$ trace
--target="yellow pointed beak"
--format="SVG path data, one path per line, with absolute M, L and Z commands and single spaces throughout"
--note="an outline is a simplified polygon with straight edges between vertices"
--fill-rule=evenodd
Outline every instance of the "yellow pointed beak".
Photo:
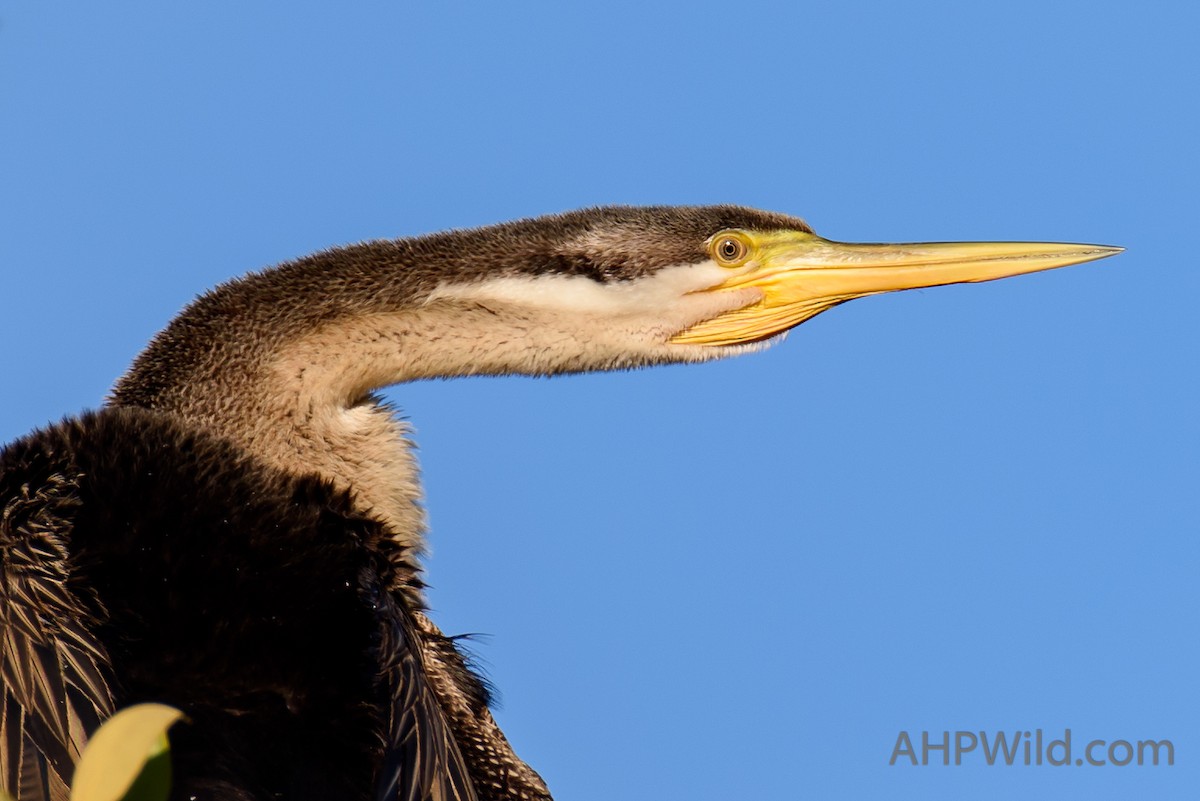
M 735 345 L 761 341 L 797 325 L 826 309 L 855 298 L 893 291 L 966 282 L 980 282 L 1090 261 L 1120 253 L 1124 248 L 1085 244 L 990 242 L 889 244 L 850 244 L 831 241 L 806 232 L 759 232 L 735 231 L 718 237 L 733 235 L 746 244 L 747 258 L 730 268 L 731 278 L 707 291 L 760 289 L 762 297 L 758 302 L 702 322 L 673 336 L 671 342 L 700 345 Z

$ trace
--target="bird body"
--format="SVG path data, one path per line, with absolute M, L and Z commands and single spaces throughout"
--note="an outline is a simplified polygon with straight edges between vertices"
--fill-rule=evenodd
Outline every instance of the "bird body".
M 197 299 L 155 338 L 116 386 L 106 407 L 20 439 L 0 452 L 0 787 L 20 801 L 65 798 L 72 767 L 92 730 L 118 707 L 158 700 L 182 708 L 191 721 L 174 729 L 175 797 L 205 799 L 549 799 L 544 782 L 514 754 L 488 711 L 488 692 L 457 648 L 426 617 L 419 570 L 426 529 L 418 476 L 405 428 L 373 391 L 416 378 L 515 373 L 541 375 L 709 360 L 760 349 L 806 318 L 853 297 L 915 286 L 982 280 L 1099 258 L 1117 251 L 1097 246 L 994 243 L 887 246 L 844 245 L 821 239 L 797 218 L 731 206 L 598 209 L 413 239 L 365 243 L 323 252 L 224 284 Z
M 25 660 L 5 665 L 6 701 L 33 699 L 24 721 L 25 750 L 14 760 L 12 743 L 22 732 L 5 729 L 9 775 L 21 773 L 17 795 L 24 798 L 52 775 L 66 780 L 89 731 L 119 705 L 163 699 L 186 711 L 194 724 L 176 729 L 176 771 L 193 780 L 187 792 L 202 798 L 363 797 L 364 791 L 345 777 L 373 775 L 388 721 L 388 694 L 403 691 L 377 679 L 378 664 L 369 655 L 390 641 L 396 658 L 408 657 L 416 634 L 412 614 L 390 617 L 375 609 L 393 586 L 403 592 L 403 555 L 379 524 L 353 512 L 348 496 L 315 477 L 297 479 L 264 466 L 220 440 L 182 427 L 169 416 L 145 409 L 116 407 L 91 413 L 15 443 L 5 453 L 7 604 L 25 619 L 9 620 L 8 640 Z M 39 750 L 50 759 L 47 777 L 35 762 Z

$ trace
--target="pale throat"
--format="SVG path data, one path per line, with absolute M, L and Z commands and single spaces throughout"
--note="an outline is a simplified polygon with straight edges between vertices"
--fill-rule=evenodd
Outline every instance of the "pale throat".
M 426 378 L 515 373 L 553 373 L 585 368 L 589 345 L 554 323 L 545 313 L 474 302 L 443 301 L 398 312 L 362 314 L 330 323 L 286 343 L 264 363 L 252 394 L 253 413 L 237 415 L 245 422 L 241 429 L 222 431 L 275 466 L 293 474 L 316 473 L 351 493 L 358 509 L 388 525 L 394 539 L 406 546 L 423 548 L 426 523 L 418 465 L 410 439 L 410 429 L 372 394 L 384 387 Z
M 352 493 L 358 507 L 386 523 L 399 542 L 420 548 L 426 526 L 418 468 L 405 425 L 371 395 L 383 387 L 424 378 L 521 373 L 535 375 L 614 369 L 675 361 L 700 361 L 714 357 L 709 351 L 668 346 L 669 335 L 711 311 L 697 307 L 707 301 L 687 297 L 689 291 L 713 280 L 693 268 L 664 273 L 632 284 L 601 285 L 578 277 L 503 278 L 469 286 L 442 285 L 424 302 L 402 310 L 362 313 L 327 323 L 283 344 L 264 362 L 254 394 L 257 413 L 242 416 L 248 428 L 224 433 L 242 441 L 255 453 L 291 473 L 315 472 Z

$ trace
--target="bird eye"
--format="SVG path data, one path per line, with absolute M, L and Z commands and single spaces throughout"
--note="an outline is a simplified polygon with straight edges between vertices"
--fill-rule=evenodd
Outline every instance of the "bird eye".
M 742 237 L 732 234 L 723 234 L 714 238 L 711 251 L 716 260 L 724 266 L 739 266 L 749 255 L 750 248 Z

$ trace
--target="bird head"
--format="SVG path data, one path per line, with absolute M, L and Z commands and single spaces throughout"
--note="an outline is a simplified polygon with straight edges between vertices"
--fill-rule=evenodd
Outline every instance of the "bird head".
M 907 289 L 995 279 L 1099 259 L 1122 249 L 1097 245 L 1024 242 L 976 242 L 901 244 L 852 244 L 823 239 L 799 218 L 733 206 L 706 207 L 620 207 L 589 210 L 483 229 L 481 261 L 494 266 L 469 282 L 444 284 L 433 296 L 519 307 L 532 323 L 532 335 L 567 344 L 557 350 L 573 354 L 570 362 L 549 365 L 546 371 L 603 369 L 665 362 L 700 361 L 766 347 L 795 326 L 821 312 L 854 298 Z M 549 358 L 556 350 L 542 347 Z

